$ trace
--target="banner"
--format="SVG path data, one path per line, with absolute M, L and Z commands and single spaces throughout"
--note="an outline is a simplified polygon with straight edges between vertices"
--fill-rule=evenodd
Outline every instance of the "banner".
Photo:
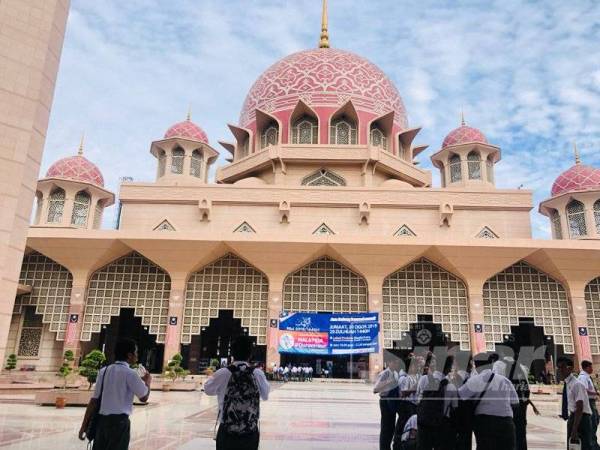
M 306 313 L 291 313 L 282 315 L 279 320 L 278 343 L 278 353 L 312 354 L 317 355 L 338 355 L 364 353 L 377 353 L 379 349 L 378 337 L 379 331 L 378 313 L 340 313 L 328 314 Z

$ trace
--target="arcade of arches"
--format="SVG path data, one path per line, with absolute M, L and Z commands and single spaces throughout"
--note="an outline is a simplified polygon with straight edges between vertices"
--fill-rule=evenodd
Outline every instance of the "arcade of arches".
M 270 285 L 267 275 L 247 261 L 232 253 L 227 253 L 189 275 L 186 280 L 181 313 L 175 316 L 171 304 L 171 275 L 138 252 L 126 254 L 92 273 L 85 287 L 79 323 L 71 324 L 73 277 L 68 269 L 40 253 L 33 251 L 25 256 L 19 283 L 29 289 L 16 298 L 8 344 L 23 362 L 36 365 L 41 370 L 51 370 L 59 365 L 64 348 L 75 348 L 79 354 L 100 347 L 110 355 L 117 336 L 130 336 L 139 341 L 142 363 L 159 372 L 162 364 L 174 351 L 182 351 L 192 372 L 202 369 L 209 359 L 227 357 L 232 338 L 242 333 L 255 338 L 257 360 L 267 360 L 268 349 L 278 345 L 269 327 L 280 311 L 328 313 L 373 311 L 380 313 L 381 347 L 391 351 L 406 348 L 406 338 L 426 328 L 429 334 L 441 336 L 444 343 L 459 345 L 461 350 L 484 350 L 473 340 L 475 320 L 472 316 L 467 284 L 460 278 L 425 258 L 419 258 L 382 278 L 380 307 L 370 300 L 370 293 L 378 288 L 369 286 L 364 276 L 329 256 L 320 257 L 284 276 L 281 289 Z M 561 283 L 525 261 L 519 261 L 488 279 L 483 286 L 483 345 L 493 351 L 498 344 L 536 334 L 522 329 L 525 321 L 569 355 L 577 351 L 572 316 L 567 292 Z M 585 288 L 585 300 L 592 353 L 600 354 L 600 277 L 589 282 Z M 378 355 L 355 355 L 365 367 L 381 361 L 383 351 Z M 267 363 L 308 362 L 286 355 L 269 357 Z M 280 307 L 274 307 L 270 302 L 270 290 L 282 292 Z M 349 362 L 341 359 L 334 364 L 344 367 Z M 337 371 L 343 377 L 344 368 Z

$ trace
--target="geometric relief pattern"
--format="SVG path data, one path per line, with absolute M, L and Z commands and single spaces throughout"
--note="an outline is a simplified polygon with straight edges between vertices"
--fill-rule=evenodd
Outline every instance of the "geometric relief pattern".
M 109 324 L 112 316 L 119 316 L 121 308 L 133 308 L 135 316 L 140 317 L 143 326 L 148 327 L 148 332 L 156 336 L 158 343 L 164 343 L 166 332 L 171 281 L 169 275 L 155 264 L 136 252 L 132 252 L 128 255 L 116 260 L 93 274 L 89 282 L 81 337 L 81 341 L 90 341 L 93 333 L 100 333 L 102 325 Z
M 331 258 L 325 256 L 314 261 L 289 275 L 285 278 L 283 290 L 283 310 L 290 312 L 328 312 L 333 313 L 368 312 L 368 302 L 367 285 L 364 278 Z
M 596 354 L 600 353 L 600 276 L 591 281 L 585 288 L 585 297 L 587 313 L 587 321 L 592 354 Z
M 217 318 L 220 310 L 232 310 L 234 317 L 241 320 L 241 326 L 249 330 L 249 334 L 257 338 L 257 345 L 266 345 L 266 332 L 268 312 L 268 280 L 264 274 L 233 254 L 226 255 L 192 274 L 186 285 L 185 304 L 181 343 L 190 344 L 192 336 L 200 334 L 202 327 L 209 326 L 211 318 Z
M 424 258 L 422 258 L 386 277 L 383 284 L 383 326 L 384 348 L 393 348 L 394 341 L 401 340 L 404 332 L 409 332 L 411 323 L 418 323 L 418 315 L 432 315 L 434 322 L 441 324 L 442 330 L 450 335 L 452 341 L 459 343 L 462 350 L 470 350 L 469 322 L 466 287 L 460 279 Z
M 17 354 L 21 357 L 27 357 L 31 358 L 39 356 L 43 329 L 43 324 L 40 316 L 34 313 L 36 308 L 29 306 L 25 308 L 25 312 L 21 329 Z
M 556 196 L 566 192 L 580 191 L 590 189 L 596 189 L 600 187 L 600 170 L 583 164 L 576 164 L 559 176 L 555 181 L 551 190 L 551 195 Z
M 32 292 L 16 297 L 13 314 L 21 314 L 24 306 L 34 306 L 36 314 L 40 315 L 44 324 L 49 324 L 49 330 L 56 333 L 56 339 L 60 341 L 64 340 L 67 323 L 72 284 L 72 276 L 66 268 L 37 252 L 33 252 L 24 256 L 20 275 L 19 283 L 32 287 Z
M 46 178 L 59 178 L 85 182 L 104 187 L 104 180 L 102 174 L 96 165 L 92 163 L 83 156 L 78 155 L 75 156 L 64 158 L 54 163 L 48 170 L 46 174 Z
M 484 226 L 476 236 L 476 238 L 491 239 L 497 239 L 498 237 L 499 236 L 488 227 Z
M 504 336 L 511 334 L 511 326 L 519 326 L 519 319 L 525 317 L 533 317 L 534 325 L 542 327 L 545 335 L 552 335 L 556 344 L 563 345 L 565 353 L 573 353 L 573 343 L 568 301 L 564 287 L 554 279 L 523 261 L 520 261 L 487 280 L 483 288 L 484 319 L 487 344 L 488 350 L 493 351 L 497 342 L 503 342 Z
M 444 140 L 442 144 L 442 149 L 449 146 L 462 144 L 467 143 L 473 143 L 477 142 L 482 143 L 487 143 L 487 140 L 483 133 L 477 129 L 464 125 L 462 125 L 449 133 Z

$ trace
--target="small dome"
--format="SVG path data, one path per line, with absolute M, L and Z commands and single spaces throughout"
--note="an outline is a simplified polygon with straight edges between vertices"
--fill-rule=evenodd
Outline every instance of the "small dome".
M 415 188 L 412 185 L 404 181 L 396 179 L 388 179 L 384 181 L 383 181 L 380 186 L 383 187 L 387 187 L 406 188 Z
M 234 183 L 235 185 L 246 186 L 258 186 L 265 185 L 266 183 L 263 179 L 256 177 L 248 177 L 239 180 Z
M 208 144 L 208 138 L 205 132 L 197 125 L 188 119 L 182 122 L 176 124 L 170 127 L 167 131 L 164 136 L 165 139 L 174 138 L 182 138 L 197 141 Z
M 569 169 L 561 174 L 555 181 L 552 187 L 551 192 L 552 196 L 557 196 L 567 192 L 587 190 L 596 189 L 600 189 L 600 170 L 589 166 L 577 163 Z
M 463 124 L 459 127 L 450 132 L 445 138 L 442 144 L 442 148 L 450 146 L 468 143 L 488 143 L 487 139 L 481 131 Z
M 60 160 L 51 165 L 46 174 L 46 178 L 59 178 L 90 183 L 104 188 L 104 178 L 97 166 L 81 155 L 77 155 L 75 156 L 67 157 Z

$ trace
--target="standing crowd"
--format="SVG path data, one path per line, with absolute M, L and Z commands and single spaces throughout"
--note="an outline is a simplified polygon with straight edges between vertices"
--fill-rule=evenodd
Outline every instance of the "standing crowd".
M 285 366 L 278 366 L 274 363 L 272 370 L 273 380 L 286 382 L 291 381 L 303 382 L 306 381 L 313 381 L 313 373 L 314 371 L 312 367 L 307 365 L 303 366 L 297 366 L 289 364 Z

